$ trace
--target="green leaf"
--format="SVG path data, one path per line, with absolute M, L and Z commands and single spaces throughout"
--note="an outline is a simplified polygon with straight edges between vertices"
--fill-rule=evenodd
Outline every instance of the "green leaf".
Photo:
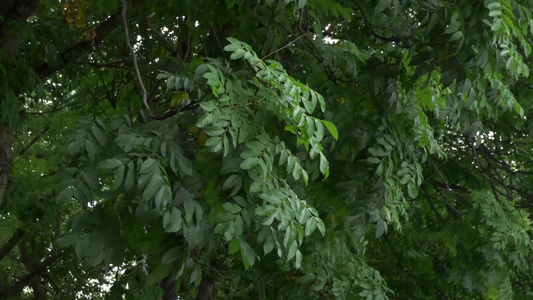
M 177 259 L 179 258 L 180 253 L 180 249 L 179 245 L 168 250 L 163 254 L 161 262 L 163 264 L 169 264 L 173 262 Z
M 326 127 L 335 140 L 338 140 L 338 132 L 334 124 L 328 121 L 322 120 L 321 121 Z
M 56 240 L 55 244 L 59 247 L 66 247 L 74 245 L 80 238 L 79 234 L 73 233 L 72 232 L 70 233 L 65 234 Z
M 177 152 L 176 156 L 175 154 L 179 168 L 180 175 L 183 177 L 186 176 L 192 176 L 194 173 L 194 169 L 192 164 L 190 160 L 185 157 L 184 155 L 179 152 Z
M 237 238 L 233 238 L 229 243 L 229 254 L 232 254 L 236 253 L 241 249 L 239 241 Z
M 266 255 L 271 252 L 274 248 L 275 244 L 274 239 L 272 236 L 269 236 L 263 245 L 263 250 L 265 255 Z
M 147 158 L 142 164 L 139 173 L 140 175 L 144 174 L 148 174 L 152 175 L 158 167 L 158 163 L 155 159 L 151 158 Z
M 457 31 L 453 33 L 449 40 L 449 42 L 451 42 L 459 40 L 463 35 L 464 34 L 460 31 Z
M 286 198 L 286 195 L 281 192 L 281 191 L 273 189 L 259 195 L 260 198 L 271 203 L 275 205 L 279 204 L 282 200 Z
M 316 218 L 317 220 L 317 226 L 322 235 L 325 236 L 326 232 L 326 229 L 324 224 L 322 220 L 318 218 Z
M 223 190 L 225 190 L 233 187 L 240 183 L 241 183 L 242 180 L 240 176 L 236 174 L 232 174 L 226 179 L 222 187 Z
M 320 153 L 320 161 L 319 168 L 321 173 L 324 174 L 324 180 L 328 178 L 329 174 L 329 163 L 323 153 Z
M 377 157 L 382 157 L 386 155 L 386 152 L 380 147 L 372 147 L 367 150 L 371 153 L 371 154 Z
M 301 252 L 299 251 L 301 250 L 296 250 L 295 265 L 296 269 L 300 269 L 301 267 L 302 262 L 303 258 L 303 256 Z
M 233 53 L 231 54 L 230 59 L 235 60 L 243 57 L 247 52 L 243 49 L 237 48 L 239 49 L 235 49 Z
M 222 204 L 223 208 L 227 211 L 233 214 L 235 214 L 239 213 L 242 209 L 241 207 L 234 203 L 228 202 L 226 202 Z
M 460 23 L 458 22 L 453 22 L 447 26 L 444 32 L 446 34 L 455 33 L 459 28 L 460 27 Z
M 501 7 L 501 3 L 500 5 L 499 1 L 492 1 L 494 2 L 490 2 L 487 6 L 488 9 L 491 10 L 499 9 Z
M 213 101 L 206 101 L 204 102 L 200 102 L 199 104 L 201 108 L 207 112 L 212 112 L 216 109 L 218 105 L 217 102 Z M 205 127 L 203 126 L 198 126 L 201 127 Z
M 314 232 L 317 227 L 317 223 L 318 225 L 316 218 L 313 217 L 308 219 L 305 225 L 305 236 L 309 236 L 310 235 Z
M 381 163 L 381 160 L 375 157 L 370 157 L 366 160 L 369 162 L 373 164 L 377 164 Z
M 292 176 L 297 180 L 301 177 L 302 173 L 302 168 L 297 164 L 295 164 L 295 165 L 292 172 Z
M 80 170 L 79 174 L 83 179 L 86 184 L 91 188 L 95 190 L 99 190 L 99 180 L 98 175 L 94 172 L 86 170 Z
M 291 156 L 288 156 L 287 165 L 287 173 L 292 173 L 295 167 L 297 160 L 293 155 L 289 155 Z
M 182 225 L 182 220 L 181 211 L 175 207 L 172 207 L 171 211 L 170 212 L 166 212 L 163 216 L 163 226 L 166 232 L 177 232 L 181 229 Z
M 112 190 L 116 190 L 120 188 L 124 180 L 125 172 L 125 167 L 124 165 L 120 165 L 117 170 L 115 175 L 114 182 L 112 189 Z
M 380 0 L 376 6 L 375 5 L 374 13 L 377 14 L 381 12 L 387 8 L 391 6 L 392 0 Z
M 70 186 L 60 192 L 57 197 L 57 201 L 60 203 L 70 200 L 72 200 L 73 197 L 75 197 L 76 190 L 74 187 Z
M 124 164 L 118 159 L 115 158 L 111 159 L 106 159 L 97 163 L 97 168 L 105 170 L 108 170 L 117 168 Z
M 408 187 L 408 193 L 410 197 L 414 199 L 415 198 L 418 196 L 418 189 L 416 185 L 412 182 L 409 182 Z
M 269 214 L 274 212 L 276 209 L 276 207 L 269 205 L 260 205 L 262 206 L 258 206 L 255 210 L 255 212 L 257 215 L 264 216 L 269 215 Z
M 191 224 L 195 210 L 197 203 L 197 202 L 192 199 L 186 199 L 184 202 L 185 215 L 185 219 L 187 224 Z
M 146 201 L 151 200 L 159 190 L 160 188 L 161 182 L 160 178 L 156 177 L 153 177 L 148 184 L 144 190 L 143 194 L 142 195 L 142 199 Z
M 232 52 L 240 48 L 238 47 L 240 46 L 233 44 L 229 44 L 225 46 L 223 50 L 228 52 Z
M 288 250 L 287 259 L 287 260 L 291 260 L 295 256 L 298 249 L 298 245 L 296 241 L 292 242 Z
M 105 133 L 95 124 L 91 127 L 91 131 L 98 142 L 101 146 L 105 146 L 107 142 L 107 138 Z
M 154 285 L 158 283 L 169 274 L 170 274 L 171 270 L 171 265 L 167 264 L 161 264 L 155 268 L 148 276 L 146 279 L 146 284 L 149 285 Z
M 133 162 L 129 162 L 128 165 L 128 169 L 126 177 L 124 183 L 124 190 L 126 191 L 130 191 L 133 187 L 135 179 L 135 166 Z
M 251 158 L 247 158 L 240 164 L 240 168 L 244 170 L 248 170 L 254 168 L 259 162 L 259 158 L 255 157 L 249 157 Z
M 246 270 L 249 267 L 254 265 L 256 257 L 255 253 L 253 250 L 244 240 L 240 239 L 241 250 L 241 254 Z
M 157 210 L 162 210 L 164 206 L 166 206 L 170 201 L 171 195 L 170 188 L 166 185 L 162 185 L 156 194 L 154 200 L 155 205 Z

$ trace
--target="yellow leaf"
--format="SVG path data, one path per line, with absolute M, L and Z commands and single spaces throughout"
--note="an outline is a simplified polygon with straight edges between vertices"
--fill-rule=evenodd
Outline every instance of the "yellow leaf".
M 171 100 L 170 106 L 174 108 L 179 107 L 181 104 L 183 99 L 181 95 L 181 92 L 174 93 Z
M 195 126 L 191 126 L 187 131 L 190 135 L 196 134 L 199 130 L 199 127 Z
M 185 101 L 189 100 L 189 96 L 188 92 L 184 91 L 179 91 L 173 94 L 171 101 L 170 106 L 174 108 L 181 106 L 182 103 L 185 99 Z
M 198 136 L 196 140 L 196 147 L 199 148 L 203 146 L 208 137 L 207 134 L 202 131 Z

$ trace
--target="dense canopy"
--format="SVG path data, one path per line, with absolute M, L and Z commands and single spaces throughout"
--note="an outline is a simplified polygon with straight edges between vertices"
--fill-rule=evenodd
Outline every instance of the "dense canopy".
M 533 298 L 531 211 L 533 207 L 533 82 L 528 78 L 533 32 L 533 1 L 487 0 L 362 0 L 175 0 L 2 0 L 0 4 L 0 299 L 527 299 Z

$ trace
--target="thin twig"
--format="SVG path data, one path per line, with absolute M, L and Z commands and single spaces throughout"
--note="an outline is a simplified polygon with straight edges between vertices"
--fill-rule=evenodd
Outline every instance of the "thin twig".
M 219 49 L 223 49 L 223 47 L 221 45 L 220 41 L 216 32 L 214 28 L 213 27 L 212 25 L 209 30 L 212 32 L 215 38 L 215 43 L 216 41 L 217 46 Z
M 443 217 L 442 216 L 438 211 L 434 205 L 433 201 L 432 201 L 428 192 L 424 185 L 422 185 L 422 190 L 431 208 L 436 215 L 439 220 L 440 220 L 442 224 L 446 226 L 447 224 Z
M 454 192 L 450 187 L 446 179 L 442 173 L 440 171 L 436 165 L 432 160 L 428 158 L 427 160 L 432 166 L 445 185 L 446 187 L 446 192 L 449 193 L 454 193 Z M 467 215 L 457 209 L 452 205 L 451 204 L 448 199 L 447 194 L 444 194 L 443 197 L 448 207 L 449 207 L 458 214 L 459 214 L 466 217 Z
M 111 68 L 122 69 L 130 71 L 132 71 L 135 69 L 133 68 L 122 65 L 118 64 L 122 62 L 117 62 L 102 64 L 90 62 L 79 62 L 80 65 L 86 65 L 95 67 L 100 68 Z
M 41 131 L 41 132 L 34 136 L 32 140 L 30 141 L 28 145 L 24 146 L 19 152 L 18 155 L 22 155 L 28 151 L 31 146 L 35 144 L 38 140 L 46 134 L 46 133 L 51 127 L 50 123 L 49 125 L 48 123 Z
M 471 149 L 474 157 L 474 161 L 479 170 L 480 175 L 487 181 L 490 186 L 492 190 L 496 200 L 501 203 L 501 200 L 499 196 L 498 197 L 499 192 L 492 181 L 486 175 L 483 171 L 484 171 L 484 169 L 481 165 L 480 161 L 479 160 L 479 156 L 476 150 L 476 146 L 471 142 L 467 140 L 467 142 Z
M 301 38 L 305 36 L 305 35 L 302 34 L 296 38 L 288 42 L 280 48 L 276 50 L 275 50 L 261 58 L 261 60 L 263 60 L 272 55 L 284 49 L 300 39 Z
M 138 65 L 137 61 L 137 57 L 131 43 L 129 36 L 127 21 L 126 17 L 127 5 L 125 0 L 122 0 L 122 21 L 124 29 L 125 37 L 126 44 L 131 54 L 133 59 L 133 63 L 138 82 L 140 87 L 142 91 L 142 99 L 145 109 L 150 110 L 147 100 L 147 94 L 141 75 Z
M 150 20 L 152 16 L 153 15 L 145 15 L 144 18 L 146 22 L 149 27 L 163 43 L 169 51 L 170 50 L 173 54 L 175 50 L 176 51 L 174 44 L 168 39 L 164 36 L 164 34 L 157 29 L 152 25 Z

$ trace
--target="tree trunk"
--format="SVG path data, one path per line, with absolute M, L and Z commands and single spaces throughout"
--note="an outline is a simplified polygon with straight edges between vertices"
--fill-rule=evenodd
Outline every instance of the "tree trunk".
M 3 56 L 0 62 L 5 67 L 13 64 L 18 54 L 20 39 L 19 34 L 9 30 L 5 26 L 8 22 L 13 21 L 20 23 L 25 22 L 27 18 L 34 14 L 39 7 L 39 0 L 3 0 L 0 5 L 0 46 Z M 13 124 L 10 124 L 11 120 L 16 120 L 20 116 L 0 115 L 0 134 L 0 203 L 2 202 L 7 188 L 8 179 L 11 168 L 11 157 L 13 141 Z M 21 84 L 17 82 L 18 78 L 9 78 L 1 78 L 7 85 L 7 90 L 2 91 L 4 99 L 0 99 L 0 101 L 8 101 L 8 106 L 16 106 L 0 113 L 4 114 L 9 114 L 18 113 L 18 107 L 19 103 L 10 103 L 9 96 L 16 100 L 21 92 L 17 87 Z
M 8 124 L 4 124 L 0 126 L 0 203 L 2 202 L 5 192 L 7 188 L 8 179 L 11 167 L 11 158 L 13 139 L 13 130 L 8 127 Z
M 206 274 L 202 279 L 200 284 L 198 287 L 198 292 L 196 298 L 196 300 L 208 300 L 213 282 Z

